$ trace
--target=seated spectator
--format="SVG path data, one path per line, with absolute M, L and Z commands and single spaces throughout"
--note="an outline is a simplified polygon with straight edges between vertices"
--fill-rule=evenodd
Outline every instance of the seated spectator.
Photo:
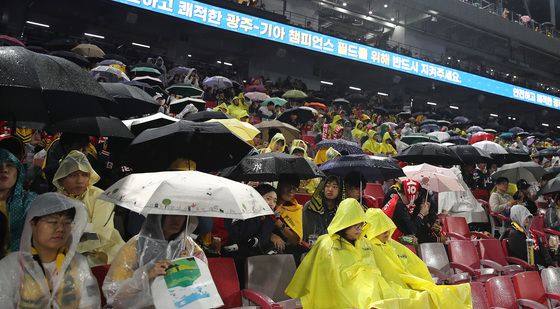
M 395 155 L 398 153 L 397 152 L 393 146 L 392 143 L 393 138 L 389 132 L 385 132 L 383 136 L 382 142 L 379 147 L 379 153 L 382 154 L 389 156 Z
M 261 106 L 258 110 L 258 115 L 263 119 L 275 119 L 276 114 L 275 113 L 275 104 L 271 101 L 265 106 Z
M 359 120 L 356 120 L 356 123 L 354 128 L 351 132 L 353 137 L 355 141 L 359 142 L 360 141 L 362 137 L 366 135 L 366 132 L 363 131 L 364 126 L 363 122 Z
M 285 153 L 286 145 L 286 140 L 283 134 L 281 133 L 277 133 L 271 138 L 270 142 L 266 148 L 262 149 L 262 153 L 279 152 L 283 153 L 284 151 Z
M 513 196 L 514 200 L 518 201 L 519 204 L 523 205 L 528 209 L 531 214 L 536 214 L 537 210 L 536 202 L 534 202 L 536 198 L 535 193 L 531 189 L 531 185 L 526 182 L 528 181 L 522 179 L 517 182 L 517 186 L 518 190 Z
M 377 141 L 376 136 L 377 138 L 377 132 L 374 130 L 369 130 L 367 134 L 368 135 L 368 139 L 363 143 L 362 147 L 363 153 L 373 155 L 381 153 L 380 152 L 380 145 Z
M 496 191 L 490 195 L 489 204 L 492 211 L 498 213 L 502 214 L 509 217 L 509 211 L 512 206 L 517 204 L 517 201 L 514 200 L 512 196 L 507 193 L 509 182 L 508 178 L 502 177 L 496 178 Z
M 545 227 L 550 229 L 554 229 L 555 230 L 560 231 L 560 201 L 557 196 L 554 198 L 550 198 L 548 205 L 546 209 L 544 220 Z
M 277 250 L 282 251 L 285 245 L 282 239 L 271 232 L 275 229 L 275 221 L 270 217 L 262 216 L 244 220 L 237 220 L 225 219 L 225 226 L 228 232 L 228 241 L 223 248 L 223 253 L 232 253 L 237 256 L 245 257 L 255 255 L 265 254 L 276 247 Z M 277 199 L 274 187 L 266 184 L 262 184 L 255 188 L 260 193 L 273 211 L 276 205 Z M 274 241 L 272 241 L 272 235 L 274 235 Z
M 372 246 L 373 253 L 377 265 L 382 265 L 382 269 L 381 274 L 389 284 L 393 284 L 403 289 L 414 289 L 416 293 L 423 291 L 427 291 L 430 296 L 431 302 L 435 304 L 435 308 L 469 308 L 471 305 L 471 298 L 470 287 L 468 283 L 457 285 L 447 285 L 443 286 L 434 284 L 430 273 L 425 263 L 409 249 L 395 240 L 391 239 L 391 235 L 396 229 L 394 223 L 379 209 L 368 209 L 366 212 L 366 218 L 369 228 L 366 232 L 366 236 Z
M 305 204 L 303 212 L 303 240 L 312 245 L 319 236 L 327 233 L 327 228 L 334 216 L 338 207 L 338 205 L 342 199 L 342 181 L 336 176 L 329 176 L 320 183 L 310 201 Z
M 25 170 L 22 164 L 13 154 L 6 150 L 0 148 L 0 246 L 0 258 L 4 256 L 11 251 L 19 251 L 20 239 L 24 225 L 25 215 L 30 204 L 36 196 L 24 190 L 25 174 Z
M 73 150 L 61 162 L 59 168 L 54 176 L 53 184 L 59 192 L 67 196 L 78 200 L 84 203 L 88 212 L 86 233 L 83 240 L 78 247 L 78 252 L 83 253 L 88 259 L 92 265 L 105 264 L 110 263 L 120 248 L 124 243 L 119 232 L 114 227 L 114 204 L 103 201 L 98 198 L 103 191 L 93 185 L 101 179 L 91 166 L 86 156 L 81 152 Z
M 508 237 L 508 249 L 509 255 L 529 262 L 528 255 L 527 239 L 533 239 L 534 243 L 532 250 L 534 258 L 534 264 L 542 267 L 555 266 L 558 264 L 551 256 L 548 250 L 541 239 L 530 230 L 533 218 L 533 216 L 525 206 L 521 205 L 515 205 L 511 208 L 510 217 L 512 220 L 512 229 Z
M 100 308 L 100 295 L 97 282 L 91 272 L 86 259 L 76 251 L 82 233 L 87 223 L 87 213 L 82 203 L 68 198 L 58 193 L 46 193 L 39 196 L 32 202 L 26 217 L 22 235 L 20 251 L 14 252 L 0 261 L 0 300 L 3 308 Z
M 273 233 L 283 239 L 286 245 L 284 252 L 298 254 L 302 252 L 301 242 L 303 238 L 302 213 L 303 206 L 299 204 L 295 198 L 295 193 L 297 190 L 299 183 L 298 179 L 286 178 L 281 179 L 278 183 L 277 192 L 277 205 L 275 209 L 275 229 Z
M 395 240 L 399 240 L 402 236 L 408 236 L 413 239 L 413 242 L 433 242 L 437 240 L 437 233 L 434 233 L 438 228 L 436 221 L 437 216 L 435 215 L 437 207 L 431 207 L 432 203 L 425 198 L 427 192 L 421 188 L 419 183 L 413 180 L 408 179 L 392 187 L 394 193 L 387 195 L 388 200 L 383 209 L 384 213 L 393 220 L 397 228 L 391 237 Z
M 153 307 L 153 299 L 150 286 L 154 278 L 167 274 L 166 270 L 171 264 L 171 260 L 182 257 L 194 256 L 207 263 L 207 261 L 203 251 L 189 236 L 185 235 L 187 220 L 187 216 L 157 215 L 148 215 L 140 233 L 129 240 L 121 249 L 113 261 L 103 284 L 103 291 L 107 299 L 107 304 L 115 308 L 148 308 Z

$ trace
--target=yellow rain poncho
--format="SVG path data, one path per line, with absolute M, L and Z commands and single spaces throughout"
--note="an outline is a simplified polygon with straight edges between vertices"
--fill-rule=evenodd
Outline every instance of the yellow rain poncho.
M 421 291 L 425 291 L 429 293 L 431 301 L 430 308 L 460 309 L 467 308 L 472 308 L 471 293 L 470 287 L 468 283 L 459 285 L 437 285 L 433 283 L 431 276 L 424 262 L 406 247 L 391 238 L 392 233 L 395 231 L 396 227 L 392 220 L 380 209 L 368 209 L 366 212 L 366 220 L 370 227 L 366 233 L 367 238 L 370 242 L 372 246 L 375 259 L 377 265 L 383 265 L 382 271 L 382 275 L 393 288 L 400 291 L 401 295 L 404 293 L 410 293 L 413 295 Z M 383 242 L 376 237 L 388 231 L 389 231 L 387 242 Z M 416 291 L 410 292 L 411 289 Z
M 298 235 L 300 240 L 302 239 L 303 235 L 303 231 L 302 216 L 303 206 L 301 205 L 294 199 L 287 204 L 279 206 L 277 206 L 275 212 L 280 214 L 282 218 L 286 223 L 291 230 Z
M 221 103 L 221 104 L 213 108 L 214 111 L 221 111 L 227 114 L 229 114 L 228 111 L 228 107 L 225 103 Z
M 237 117 L 244 111 L 247 112 L 249 107 L 245 105 L 245 99 L 242 93 L 238 96 L 234 97 L 231 104 L 227 106 L 228 110 L 228 114 L 233 117 L 238 119 L 241 117 Z
M 359 120 L 356 120 L 356 123 L 354 128 L 351 132 L 353 137 L 358 140 L 359 140 L 367 133 L 362 130 L 363 124 L 363 122 Z
M 85 232 L 97 234 L 93 239 L 82 241 L 78 246 L 78 252 L 86 255 L 92 264 L 101 264 L 110 263 L 120 248 L 124 243 L 119 233 L 114 227 L 114 204 L 97 199 L 103 191 L 93 185 L 100 180 L 99 176 L 91 166 L 87 158 L 83 153 L 73 150 L 61 162 L 52 182 L 59 192 L 69 196 L 62 186 L 62 179 L 76 171 L 86 172 L 90 174 L 88 186 L 84 192 L 78 196 L 70 196 L 84 203 L 88 212 L 88 223 Z M 104 255 L 107 255 L 106 261 Z
M 423 307 L 416 307 L 417 303 L 411 303 L 409 299 L 400 298 L 395 290 L 391 288 L 381 275 L 380 269 L 376 267 L 370 243 L 362 235 L 352 244 L 337 233 L 351 226 L 365 222 L 365 215 L 359 202 L 354 199 L 347 199 L 342 201 L 333 219 L 328 228 L 328 234 L 320 236 L 297 270 L 292 280 L 285 291 L 288 296 L 301 299 L 304 308 L 323 309 L 333 309 L 350 308 L 369 309 L 373 307 L 381 309 L 386 308 L 425 308 Z
M 337 157 L 341 156 L 341 155 L 338 151 L 331 147 L 327 148 L 320 148 L 318 152 L 316 154 L 314 159 L 312 160 L 316 163 L 314 164 L 320 165 L 325 163 Z
M 387 155 L 396 155 L 397 153 L 397 151 L 395 149 L 388 141 L 392 141 L 391 136 L 389 132 L 385 132 L 383 136 L 382 142 L 379 146 L 379 153 Z
M 284 152 L 286 148 L 286 140 L 283 134 L 281 133 L 276 133 L 272 138 L 267 148 L 266 148 L 261 152 L 263 153 L 267 153 L 274 152 L 275 147 L 278 142 L 282 141 L 283 143 L 283 145 L 279 152 Z
M 376 138 L 377 132 L 373 130 L 369 130 L 368 133 L 368 138 L 366 142 L 362 145 L 362 150 L 367 154 L 378 154 L 380 151 L 380 145 L 377 141 Z
M 304 158 L 309 159 L 310 159 L 307 153 L 308 147 L 304 140 L 298 139 L 294 139 L 292 142 L 290 150 L 290 154 L 293 154 L 294 150 L 299 149 L 303 150 L 304 154 Z

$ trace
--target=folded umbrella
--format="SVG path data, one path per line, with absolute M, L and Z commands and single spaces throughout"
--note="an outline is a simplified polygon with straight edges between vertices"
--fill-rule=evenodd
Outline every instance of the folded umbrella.
M 290 99 L 294 100 L 303 99 L 307 98 L 307 94 L 304 92 L 300 90 L 292 89 L 294 90 L 289 90 L 285 92 L 282 96 L 282 98 L 286 99 Z
M 437 137 L 422 133 L 412 133 L 407 135 L 400 138 L 401 141 L 409 145 L 417 144 L 418 143 L 427 142 L 438 143 L 439 141 Z
M 52 132 L 57 132 L 81 134 L 102 137 L 117 137 L 131 139 L 135 137 L 127 127 L 120 119 L 112 117 L 85 117 L 81 118 L 77 118 L 65 120 L 51 124 L 46 128 Z
M 277 181 L 284 177 L 294 177 L 300 180 L 310 179 L 325 176 L 313 162 L 302 157 L 295 156 L 277 152 L 270 152 L 272 153 L 260 154 L 252 156 L 247 156 L 240 161 L 234 168 L 228 169 L 224 177 L 240 181 L 264 181 L 268 182 Z
M 148 129 L 139 134 L 131 144 L 130 163 L 135 170 L 150 171 L 159 171 L 168 169 L 171 163 L 178 158 L 187 158 L 197 163 L 197 170 L 206 171 L 213 171 L 237 164 L 253 147 L 238 137 L 220 123 L 200 123 L 182 120 L 159 128 Z
M 263 102 L 270 98 L 266 93 L 260 92 L 246 92 L 244 96 L 252 101 L 259 102 Z
M 326 139 L 316 144 L 317 149 L 326 148 L 333 148 L 343 155 L 352 154 L 364 154 L 359 144 L 354 142 L 349 141 L 342 139 Z
M 232 118 L 232 117 L 220 111 L 200 111 L 196 113 L 190 113 L 186 115 L 183 119 L 195 122 L 204 122 L 213 119 L 228 119 Z
M 496 179 L 499 177 L 505 177 L 510 181 L 508 182 L 514 183 L 522 179 L 526 180 L 528 182 L 538 182 L 545 173 L 545 169 L 536 163 L 531 161 L 532 162 L 518 162 L 504 165 L 491 175 L 492 178 Z
M 0 112 L 0 118 L 40 123 L 54 122 L 79 117 L 87 117 L 106 116 L 117 104 L 87 72 L 77 65 L 65 59 L 48 55 L 34 53 L 22 47 L 1 47 L 0 52 L 0 99 L 2 105 Z
M 99 198 L 144 215 L 153 214 L 198 216 L 237 219 L 243 220 L 259 216 L 272 215 L 272 211 L 260 194 L 253 187 L 221 177 L 195 171 L 171 171 L 164 172 L 132 174 L 118 181 L 102 193 Z
M 487 163 L 493 160 L 491 156 L 484 151 L 471 145 L 454 145 L 448 147 L 453 150 L 462 161 L 466 164 Z
M 463 163 L 454 151 L 445 146 L 435 143 L 417 143 L 406 148 L 394 158 L 398 160 L 410 163 L 427 163 L 435 165 L 455 165 Z
M 276 97 L 272 97 L 268 99 L 267 99 L 261 103 L 261 106 L 267 106 L 269 102 L 275 103 L 273 104 L 277 106 L 282 106 L 286 104 L 288 101 L 282 98 Z
M 198 88 L 191 85 L 183 84 L 175 84 L 165 89 L 170 94 L 177 95 L 181 97 L 202 97 L 204 93 L 204 91 Z
M 486 153 L 491 155 L 508 154 L 507 150 L 505 148 L 498 144 L 494 142 L 490 141 L 480 141 L 475 143 L 471 145 L 485 152 Z
M 376 156 L 361 154 L 355 155 L 345 155 L 329 161 L 321 165 L 320 169 L 327 175 L 335 175 L 343 177 L 350 173 L 360 173 L 369 182 L 378 181 L 382 181 L 399 178 L 405 175 L 396 161 L 389 157 Z
M 104 51 L 102 49 L 95 45 L 91 44 L 80 44 L 71 49 L 71 51 L 81 55 L 84 57 L 89 58 L 93 58 L 102 59 L 105 55 Z
M 245 141 L 248 142 L 252 141 L 260 132 L 259 130 L 249 123 L 240 121 L 232 118 L 233 119 L 211 119 L 206 122 L 218 122 L 222 124 L 232 132 Z
M 310 120 L 313 119 L 314 115 L 313 111 L 309 108 L 303 107 L 296 107 L 287 110 L 280 115 L 277 119 L 279 121 L 287 123 L 291 123 L 291 119 L 292 115 L 293 115 L 297 116 L 296 121 L 298 123 L 303 124 L 301 123 L 306 123 Z
M 118 104 L 118 112 L 113 116 L 117 116 L 122 119 L 126 119 L 132 117 L 137 117 L 155 113 L 160 109 L 160 104 L 147 93 L 139 88 L 121 83 L 100 83 L 105 90 Z
M 286 139 L 286 142 L 290 144 L 293 139 L 298 139 L 300 135 L 300 130 L 293 126 L 289 124 L 276 120 L 272 120 L 270 121 L 264 121 L 255 125 L 255 127 L 261 131 L 263 135 L 263 140 L 269 141 L 272 134 L 269 134 L 269 130 L 278 131 L 283 134 Z
M 143 131 L 147 129 L 160 127 L 180 121 L 177 119 L 169 116 L 162 113 L 157 113 L 152 115 L 140 118 L 126 120 L 122 121 L 125 126 L 136 136 L 140 134 Z
M 224 89 L 229 88 L 233 86 L 233 84 L 231 80 L 225 77 L 221 76 L 214 76 L 212 77 L 208 77 L 204 79 L 203 84 L 205 87 L 219 89 Z

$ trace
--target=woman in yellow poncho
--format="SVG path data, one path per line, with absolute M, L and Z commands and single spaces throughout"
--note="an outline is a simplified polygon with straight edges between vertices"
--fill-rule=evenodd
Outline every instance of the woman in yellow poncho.
M 238 114 L 242 112 L 243 111 L 247 111 L 249 107 L 245 105 L 245 99 L 242 93 L 240 93 L 239 96 L 234 97 L 232 100 L 230 105 L 228 105 L 228 114 L 233 117 L 238 119 Z
M 366 237 L 370 242 L 372 246 L 376 264 L 383 265 L 381 274 L 393 288 L 402 291 L 408 291 L 411 289 L 418 291 L 428 291 L 431 301 L 431 308 L 459 309 L 468 308 L 472 308 L 471 294 L 469 284 L 453 285 L 449 286 L 443 285 L 437 285 L 433 283 L 431 276 L 424 262 L 406 247 L 391 238 L 392 233 L 395 231 L 396 227 L 392 220 L 380 209 L 368 209 L 366 212 L 366 221 L 370 227 L 366 233 Z
M 364 232 L 369 228 L 365 223 L 365 215 L 361 206 L 357 200 L 349 198 L 341 202 L 334 217 L 327 230 L 328 234 L 320 236 L 297 270 L 292 280 L 285 291 L 288 296 L 301 299 L 304 308 L 325 309 L 357 308 L 361 309 L 380 308 L 424 308 L 429 305 L 427 296 L 422 299 L 414 300 L 399 297 L 397 293 L 383 278 L 373 256 L 371 245 L 364 237 Z
M 368 133 L 368 138 L 364 144 L 362 145 L 362 149 L 364 153 L 372 155 L 377 154 L 380 152 L 380 144 L 376 141 L 377 132 L 373 130 L 369 130 Z
M 286 140 L 283 134 L 281 133 L 276 133 L 272 138 L 270 142 L 267 147 L 263 149 L 261 153 L 279 152 L 283 153 L 285 151 L 286 147 Z
M 354 128 L 351 132 L 354 139 L 355 139 L 359 142 L 361 139 L 361 138 L 367 133 L 363 131 L 363 127 L 364 125 L 362 121 L 358 120 L 356 120 L 356 123 Z
M 389 155 L 395 155 L 398 153 L 390 142 L 392 140 L 391 135 L 389 132 L 385 132 L 383 136 L 382 142 L 379 147 L 379 152 L 380 154 Z
M 88 212 L 88 224 L 85 231 L 90 237 L 85 237 L 80 243 L 78 247 L 78 252 L 84 254 L 92 265 L 110 263 L 120 248 L 124 243 L 119 233 L 114 227 L 113 219 L 114 217 L 114 204 L 103 201 L 97 198 L 104 191 L 94 186 L 100 179 L 99 175 L 95 172 L 84 154 L 73 149 L 61 162 L 52 182 L 59 192 L 69 197 L 74 198 L 84 203 Z

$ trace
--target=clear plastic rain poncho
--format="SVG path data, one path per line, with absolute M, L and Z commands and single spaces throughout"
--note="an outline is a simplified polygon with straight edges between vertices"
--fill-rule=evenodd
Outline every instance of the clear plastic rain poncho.
M 73 150 L 62 161 L 53 179 L 53 183 L 59 192 L 68 195 L 65 191 L 62 185 L 62 179 L 76 171 L 88 172 L 90 176 L 87 189 L 81 195 L 72 197 L 84 203 L 86 207 L 88 216 L 88 223 L 85 232 L 95 234 L 96 237 L 81 242 L 78 248 L 78 252 L 83 253 L 87 253 L 91 264 L 104 264 L 111 263 L 114 257 L 118 252 L 124 243 L 119 233 L 114 227 L 114 204 L 97 199 L 103 191 L 93 185 L 101 179 L 92 167 L 87 158 L 83 153 Z M 105 262 L 105 254 L 108 258 Z M 102 253 L 98 258 L 98 253 Z
M 377 265 L 382 265 L 382 275 L 393 288 L 398 291 L 401 296 L 410 295 L 407 297 L 411 299 L 419 297 L 419 293 L 428 293 L 431 301 L 429 306 L 425 306 L 421 308 L 434 308 L 461 309 L 472 308 L 471 293 L 470 285 L 468 283 L 456 285 L 437 285 L 433 283 L 431 276 L 425 263 L 406 247 L 395 240 L 391 239 L 392 234 L 396 230 L 396 226 L 390 218 L 380 209 L 372 209 L 366 210 L 366 221 L 370 227 L 366 234 L 372 246 L 373 252 Z M 389 231 L 387 242 L 383 242 L 376 237 L 388 231 Z
M 0 306 L 5 309 L 12 308 L 100 308 L 100 295 L 97 282 L 93 276 L 85 257 L 75 251 L 87 222 L 87 213 L 82 203 L 68 198 L 58 193 L 46 193 L 39 196 L 32 202 L 26 218 L 20 245 L 20 251 L 12 253 L 0 261 Z M 44 270 L 32 253 L 32 229 L 31 222 L 33 218 L 47 215 L 75 208 L 76 212 L 72 227 L 71 236 L 68 241 L 67 247 L 57 255 L 57 266 L 51 278 L 47 279 Z
M 320 236 L 298 268 L 285 292 L 289 297 L 301 299 L 304 308 L 327 309 L 355 308 L 364 309 L 376 308 L 381 309 L 429 308 L 429 297 L 425 292 L 415 299 L 409 299 L 401 295 L 386 282 L 376 264 L 371 245 L 364 235 L 368 228 L 367 224 L 358 239 L 352 244 L 339 235 L 340 231 L 357 224 L 363 224 L 366 220 L 363 208 L 357 200 L 351 198 L 342 201 L 333 219 L 328 228 L 328 234 Z
M 114 260 L 103 284 L 103 291 L 107 299 L 107 303 L 114 308 L 149 308 L 153 306 L 153 300 L 150 287 L 151 283 L 148 276 L 148 272 L 158 260 L 166 259 L 170 260 L 187 256 L 194 256 L 207 263 L 207 261 L 203 251 L 184 231 L 170 241 L 165 240 L 162 228 L 162 215 L 148 215 L 139 234 L 130 239 L 121 249 Z

